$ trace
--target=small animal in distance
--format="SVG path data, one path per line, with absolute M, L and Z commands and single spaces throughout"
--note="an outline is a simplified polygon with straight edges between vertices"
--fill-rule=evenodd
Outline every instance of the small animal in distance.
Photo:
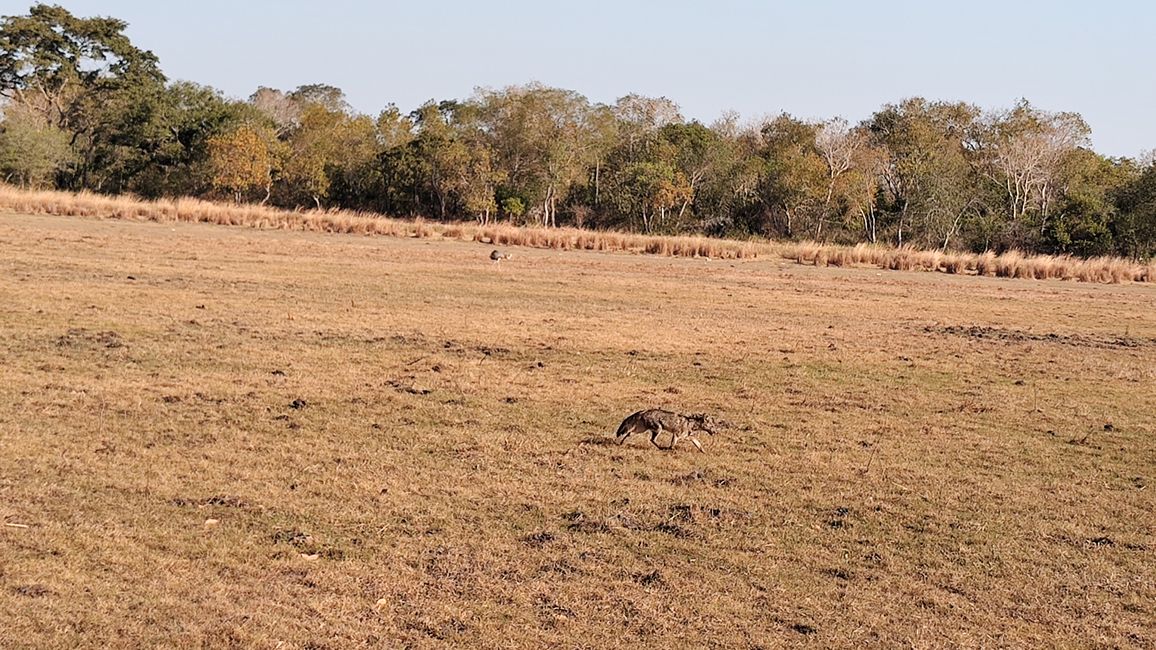
M 512 258 L 512 255 L 508 253 L 503 253 L 496 249 L 490 253 L 490 259 L 495 263 L 497 263 L 504 259 L 508 260 Z
M 671 432 L 671 444 L 664 449 L 672 449 L 680 440 L 687 439 L 701 452 L 705 452 L 701 444 L 694 436 L 699 430 L 713 435 L 723 424 L 711 416 L 704 413 L 685 415 L 661 409 L 646 409 L 632 414 L 623 421 L 616 432 L 616 444 L 622 444 L 631 434 L 650 432 L 650 441 L 656 448 L 663 449 L 656 440 L 664 432 Z

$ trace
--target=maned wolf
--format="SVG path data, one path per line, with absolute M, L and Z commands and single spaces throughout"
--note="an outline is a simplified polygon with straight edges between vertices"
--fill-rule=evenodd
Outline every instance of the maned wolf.
M 707 414 L 684 415 L 660 409 L 649 409 L 637 412 L 627 417 L 618 428 L 615 441 L 620 445 L 633 433 L 651 432 L 650 441 L 656 448 L 663 449 L 655 440 L 665 431 L 671 432 L 671 442 L 667 449 L 672 449 L 680 440 L 687 439 L 698 448 L 700 452 L 704 451 L 697 439 L 693 437 L 698 430 L 713 435 L 721 424 Z

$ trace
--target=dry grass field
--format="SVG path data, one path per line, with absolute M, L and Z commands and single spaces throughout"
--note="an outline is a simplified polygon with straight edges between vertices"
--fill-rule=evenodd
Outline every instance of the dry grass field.
M 1156 285 L 1086 284 L 801 265 L 775 257 L 727 260 L 519 248 L 497 265 L 480 243 L 61 217 L 0 215 L 0 648 L 689 647 L 1024 647 L 1151 648 L 1156 637 Z M 612 432 L 626 414 L 650 406 L 709 412 L 732 422 L 729 430 L 667 452 L 636 436 L 616 447 Z

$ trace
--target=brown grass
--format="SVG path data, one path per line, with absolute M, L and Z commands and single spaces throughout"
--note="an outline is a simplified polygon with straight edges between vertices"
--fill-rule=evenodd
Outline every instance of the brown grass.
M 1152 492 L 1156 466 L 1156 295 L 1152 286 L 1024 283 L 941 274 L 876 274 L 761 259 L 739 264 L 529 248 L 494 266 L 478 242 L 225 229 L 175 222 L 160 224 L 7 215 L 0 218 L 0 356 L 0 648 L 146 647 L 329 648 L 356 647 L 1152 647 L 1156 642 L 1156 538 Z M 654 450 L 644 439 L 613 446 L 612 431 L 626 414 L 649 405 L 710 412 L 733 422 L 731 430 L 703 440 L 708 453 Z
M 901 271 L 919 270 L 1032 279 L 1062 279 L 1101 283 L 1156 282 L 1153 262 L 1142 264 L 1108 256 L 1085 260 L 1065 256 L 1028 256 L 1013 250 L 1000 255 L 955 253 L 861 244 L 851 247 L 809 242 L 787 243 L 729 240 L 696 236 L 674 237 L 562 228 L 551 229 L 465 223 L 432 223 L 421 220 L 399 220 L 372 214 L 336 210 L 293 212 L 253 205 L 220 204 L 193 199 L 146 201 L 127 196 L 113 197 L 94 194 L 23 190 L 0 183 L 0 212 L 59 215 L 166 222 L 192 222 L 269 229 L 418 238 L 469 240 L 501 245 L 566 250 L 626 251 L 664 256 L 730 259 L 751 259 L 774 255 L 817 266 L 849 267 L 862 265 Z

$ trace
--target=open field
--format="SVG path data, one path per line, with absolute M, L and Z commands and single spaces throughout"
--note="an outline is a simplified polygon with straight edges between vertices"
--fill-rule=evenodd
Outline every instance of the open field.
M 151 647 L 339 648 L 344 647 L 1153 647 L 1156 636 L 1156 286 L 1084 284 L 806 266 L 778 258 L 714 260 L 603 252 L 513 249 L 514 259 L 493 265 L 479 243 L 0 214 L 0 648 Z M 610 441 L 623 416 L 650 405 L 713 413 L 734 423 L 721 434 L 662 453 L 637 436 L 620 448 Z

